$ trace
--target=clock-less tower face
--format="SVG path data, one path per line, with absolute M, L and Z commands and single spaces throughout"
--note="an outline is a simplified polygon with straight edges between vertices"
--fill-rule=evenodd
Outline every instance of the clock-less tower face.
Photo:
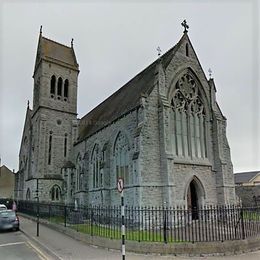
M 77 85 L 78 71 L 73 70 L 69 68 L 59 66 L 59 65 L 48 62 L 43 61 L 40 66 L 40 70 L 37 70 L 34 76 L 34 111 L 39 107 L 46 107 L 59 110 L 66 112 L 72 113 L 76 113 L 77 105 Z
M 58 43 L 43 37 L 40 34 L 33 78 L 34 78 L 34 96 L 33 105 L 34 111 L 40 107 L 46 107 L 72 113 L 76 113 L 77 103 L 77 80 L 79 71 L 78 66 L 74 52 L 73 47 L 69 47 Z

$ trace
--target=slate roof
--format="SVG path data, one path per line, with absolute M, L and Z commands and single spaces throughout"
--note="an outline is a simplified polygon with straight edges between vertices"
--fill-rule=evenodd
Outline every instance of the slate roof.
M 44 37 L 40 34 L 39 39 L 37 53 L 35 65 L 35 71 L 37 67 L 41 60 L 41 59 L 45 59 L 54 62 L 63 63 L 63 65 L 66 65 L 74 69 L 78 70 L 78 65 L 74 51 L 73 46 L 70 47 L 59 43 Z
M 155 78 L 157 71 L 157 66 L 159 61 L 158 59 L 155 61 L 113 94 L 100 104 L 82 118 L 81 118 L 79 126 L 79 135 L 78 142 L 80 142 L 86 138 L 92 135 L 103 128 L 127 113 L 140 106 L 140 100 L 142 96 L 148 96 L 151 92 L 154 86 Z M 186 35 L 185 33 L 177 44 L 160 57 L 160 61 L 165 69 L 172 59 L 182 40 Z
M 250 181 L 250 180 L 254 178 L 259 174 L 260 174 L 260 171 L 253 171 L 249 172 L 245 172 L 235 173 L 234 176 L 235 184 L 246 183 Z

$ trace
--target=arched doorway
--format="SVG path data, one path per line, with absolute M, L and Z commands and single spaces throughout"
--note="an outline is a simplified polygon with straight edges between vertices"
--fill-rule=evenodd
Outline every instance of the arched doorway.
M 191 214 L 192 220 L 194 220 L 198 219 L 199 200 L 199 197 L 198 186 L 195 181 L 194 178 L 190 183 L 188 188 L 187 195 L 187 205 L 189 210 L 191 210 Z

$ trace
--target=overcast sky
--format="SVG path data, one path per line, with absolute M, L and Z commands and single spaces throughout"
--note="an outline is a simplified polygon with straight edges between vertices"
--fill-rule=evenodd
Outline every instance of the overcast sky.
M 163 53 L 177 43 L 182 35 L 183 29 L 180 24 L 185 18 L 190 26 L 188 34 L 206 75 L 211 67 L 217 90 L 217 99 L 223 113 L 227 118 L 227 134 L 231 150 L 231 154 L 235 172 L 255 170 L 260 170 L 260 146 L 259 65 L 260 56 L 259 51 L 259 0 L 231 1 L 211 0 L 205 1 L 127 1 L 77 1 L 52 1 L 6 1 L 1 1 L 0 8 L 0 150 L 1 163 L 12 169 L 18 170 L 18 157 L 28 99 L 32 107 L 33 80 L 32 76 L 34 65 L 40 25 L 43 25 L 43 36 L 70 46 L 71 38 L 74 38 L 74 47 L 80 68 L 78 94 L 78 117 L 80 118 L 128 81 L 157 58 L 156 49 L 159 45 Z

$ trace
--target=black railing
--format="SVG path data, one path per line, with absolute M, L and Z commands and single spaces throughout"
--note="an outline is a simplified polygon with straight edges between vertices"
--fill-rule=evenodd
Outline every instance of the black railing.
M 219 206 L 207 206 L 196 209 L 187 209 L 180 207 L 129 207 L 125 206 L 125 213 L 126 240 L 172 243 L 183 242 L 204 242 L 234 240 L 243 239 L 260 235 L 260 207 Z M 70 228 L 80 232 L 92 235 L 106 237 L 113 239 L 120 239 L 121 235 L 121 210 L 120 206 L 96 206 L 78 207 L 53 204 L 39 203 L 39 212 L 40 218 L 45 219 L 51 222 L 63 225 L 67 228 Z M 29 215 L 36 216 L 37 212 L 37 202 L 19 201 L 19 206 L 18 211 Z

